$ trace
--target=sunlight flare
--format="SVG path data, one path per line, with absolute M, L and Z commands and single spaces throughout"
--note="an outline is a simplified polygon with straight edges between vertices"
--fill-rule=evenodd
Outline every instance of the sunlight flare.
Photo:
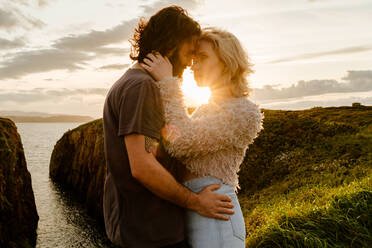
M 191 106 L 197 106 L 208 103 L 208 101 L 210 97 L 210 89 L 207 87 L 198 87 L 193 77 L 193 74 L 189 67 L 184 71 L 183 76 L 183 80 L 182 89 L 185 96 L 185 101 L 186 105 Z

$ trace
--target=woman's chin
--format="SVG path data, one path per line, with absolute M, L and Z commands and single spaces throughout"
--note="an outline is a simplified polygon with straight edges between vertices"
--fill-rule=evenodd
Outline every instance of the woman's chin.
M 205 81 L 198 78 L 195 78 L 195 81 L 198 87 L 207 87 L 208 86 L 206 82 Z
M 199 81 L 200 82 L 196 81 L 197 86 L 200 87 L 204 87 L 208 86 L 203 83 Z

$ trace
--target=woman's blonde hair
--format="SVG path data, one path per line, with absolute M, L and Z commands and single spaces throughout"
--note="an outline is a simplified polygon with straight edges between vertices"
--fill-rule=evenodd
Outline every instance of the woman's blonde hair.
M 228 80 L 230 89 L 232 94 L 236 97 L 247 97 L 252 90 L 249 86 L 247 78 L 249 74 L 253 72 L 251 68 L 253 65 L 249 61 L 248 55 L 237 38 L 231 33 L 214 27 L 203 28 L 199 40 L 204 40 L 212 43 L 214 50 L 224 66 L 224 72 L 230 80 Z

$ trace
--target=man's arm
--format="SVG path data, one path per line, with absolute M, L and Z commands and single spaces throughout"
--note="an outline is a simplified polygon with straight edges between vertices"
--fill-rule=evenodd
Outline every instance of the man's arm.
M 185 208 L 193 210 L 204 216 L 224 220 L 229 220 L 229 217 L 222 214 L 233 214 L 233 204 L 231 204 L 231 199 L 226 195 L 214 193 L 213 190 L 219 189 L 220 185 L 212 185 L 205 187 L 202 191 L 197 194 L 193 193 L 185 187 L 178 183 L 175 179 L 155 158 L 153 154 L 155 147 L 154 140 L 149 137 L 139 134 L 131 134 L 124 137 L 128 154 L 132 176 L 153 193 L 159 197 Z

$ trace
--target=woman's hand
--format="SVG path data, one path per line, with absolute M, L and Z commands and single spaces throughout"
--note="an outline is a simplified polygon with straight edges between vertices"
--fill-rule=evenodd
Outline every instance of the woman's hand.
M 145 63 L 140 63 L 141 66 L 147 71 L 158 81 L 162 80 L 163 79 L 168 78 L 173 76 L 173 67 L 168 58 L 167 57 L 163 57 L 160 53 L 156 52 L 155 54 L 149 53 L 143 62 Z

